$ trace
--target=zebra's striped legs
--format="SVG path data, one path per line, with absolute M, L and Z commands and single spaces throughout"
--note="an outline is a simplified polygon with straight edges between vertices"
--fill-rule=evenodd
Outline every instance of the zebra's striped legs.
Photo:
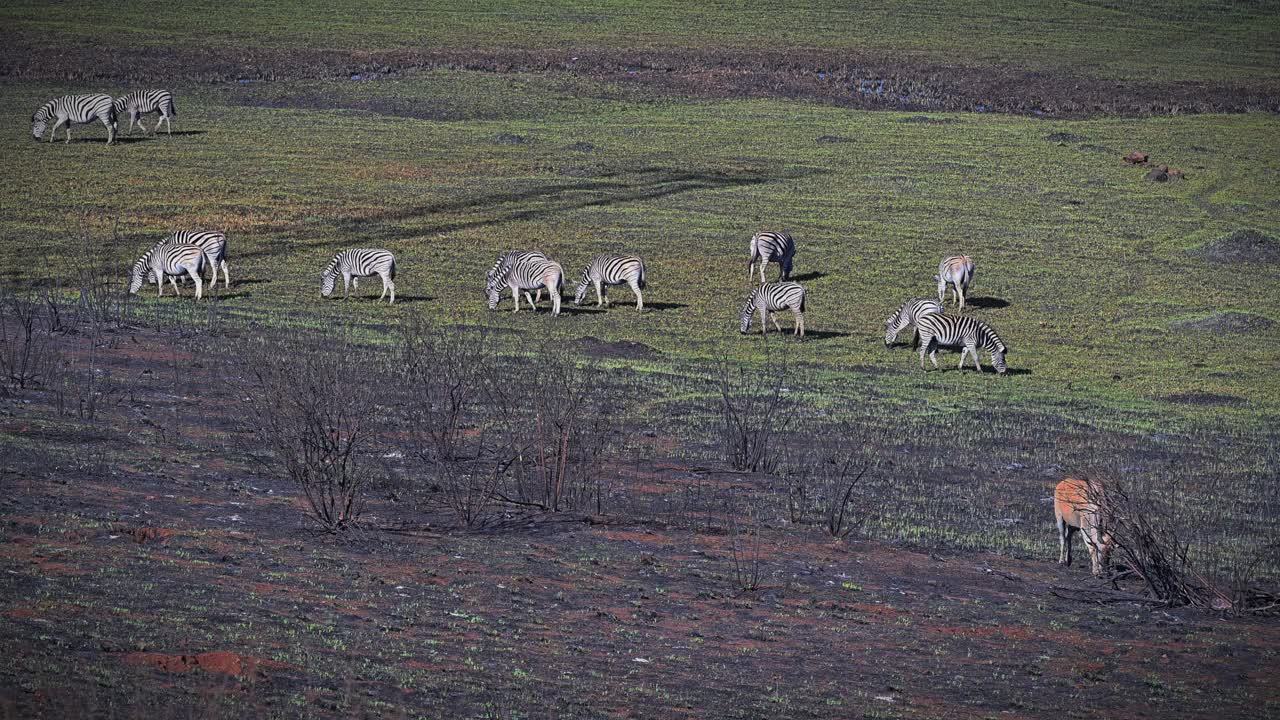
M 166 114 L 162 118 L 166 125 L 167 129 L 168 135 L 172 136 L 171 116 Z M 158 121 L 156 129 L 158 133 L 159 122 Z
M 561 298 L 559 289 L 556 285 L 556 280 L 548 279 L 544 282 L 553 303 L 553 316 L 558 316 L 561 311 Z
M 776 313 L 767 313 L 768 317 L 774 324 L 775 328 L 779 333 L 783 332 L 777 320 Z
M 927 352 L 935 368 L 940 370 L 936 355 L 936 346 L 931 337 L 927 342 L 922 334 L 919 351 L 921 369 L 927 371 L 924 361 Z
M 515 307 L 513 312 L 519 312 L 521 300 L 520 299 L 520 290 L 514 287 L 511 287 Z M 533 308 L 536 313 L 536 307 L 531 300 L 530 303 L 533 307 Z M 529 295 L 526 291 L 525 296 Z
M 390 290 L 390 299 L 389 304 L 394 304 L 395 294 L 395 287 L 394 283 L 391 279 L 389 273 L 379 273 L 383 283 L 383 291 L 379 298 L 379 300 L 383 299 Z
M 188 273 L 195 283 L 196 289 L 196 300 L 200 300 L 202 297 L 202 291 L 203 281 L 197 268 L 189 268 Z
M 633 279 L 628 282 L 629 285 L 636 297 L 636 308 L 638 311 L 643 310 L 643 297 L 637 281 Z
M 607 306 L 608 302 L 605 289 L 602 281 L 593 281 L 594 286 L 597 294 L 597 307 Z
M 803 312 L 793 309 L 792 311 L 796 326 L 793 334 L 803 337 L 805 333 L 804 317 Z
M 344 284 L 344 300 L 349 300 L 351 290 L 353 285 L 357 286 L 358 290 L 358 279 L 354 278 L 348 273 L 344 272 L 343 274 Z

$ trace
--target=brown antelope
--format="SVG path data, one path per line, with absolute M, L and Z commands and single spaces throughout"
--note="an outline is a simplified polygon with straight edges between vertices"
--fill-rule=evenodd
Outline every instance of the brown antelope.
M 1098 503 L 1105 503 L 1104 488 L 1100 482 L 1086 479 L 1066 478 L 1057 484 L 1054 495 L 1054 514 L 1060 542 L 1059 563 L 1068 567 L 1071 563 L 1071 537 L 1077 530 L 1081 532 L 1091 563 L 1091 569 L 1094 576 L 1101 577 L 1107 572 L 1113 537 L 1105 530 L 1103 511 Z

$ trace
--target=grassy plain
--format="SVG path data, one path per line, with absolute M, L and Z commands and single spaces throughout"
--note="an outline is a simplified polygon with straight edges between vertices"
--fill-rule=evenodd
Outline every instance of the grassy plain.
M 121 385 L 106 422 L 85 422 L 8 401 L 0 434 L 17 491 L 9 507 L 4 640 L 11 649 L 42 641 L 10 678 L 24 709 L 101 697 L 102 713 L 129 716 L 138 687 L 168 703 L 177 654 L 227 648 L 267 662 L 261 670 L 191 672 L 180 688 L 227 676 L 208 713 L 467 716 L 614 715 L 951 717 L 1040 716 L 1075 702 L 1121 715 L 1214 715 L 1218 699 L 1261 718 L 1279 707 L 1274 668 L 1274 627 L 1112 610 L 1094 613 L 1048 595 L 1048 584 L 1081 579 L 1046 565 L 1056 551 L 1045 498 L 1062 474 L 1099 471 L 1180 487 L 1179 512 L 1199 519 L 1193 551 L 1250 558 L 1279 535 L 1276 505 L 1280 264 L 1213 261 L 1200 251 L 1244 229 L 1280 239 L 1280 121 L 1274 113 L 1064 119 L 996 114 L 858 110 L 783 96 L 722 98 L 554 67 L 537 73 L 415 68 L 377 76 L 213 84 L 177 78 L 175 135 L 133 136 L 105 148 L 101 126 L 77 126 L 72 144 L 32 142 L 28 115 L 46 98 L 91 88 L 44 80 L 0 83 L 0 288 L 9 291 L 59 284 L 76 273 L 85 235 L 105 244 L 121 293 L 131 260 L 172 229 L 195 227 L 227 230 L 233 286 L 212 298 L 224 333 L 331 337 L 347 327 L 370 346 L 389 345 L 402 323 L 488 327 L 528 364 L 551 347 L 604 348 L 602 366 L 631 383 L 624 449 L 646 473 L 600 528 L 567 530 L 554 519 L 521 534 L 378 535 L 331 548 L 297 533 L 291 487 L 245 459 L 235 396 L 210 369 L 203 338 L 172 341 L 145 330 L 112 341 L 108 372 Z M 359 13 L 269 2 L 240 7 L 11 3 L 0 9 L 4 31 L 24 46 L 140 48 L 143 60 L 211 49 L 378 52 L 402 49 L 639 52 L 677 48 L 714 54 L 775 44 L 820 53 L 895 53 L 928 61 L 1173 84 L 1274 83 L 1280 75 L 1275 13 L 1262 6 L 1162 3 L 1137 13 L 1120 4 L 974 3 L 740 8 L 654 3 L 486 3 L 462 13 L 367 2 Z M 657 508 L 702 487 L 716 454 L 714 362 L 767 371 L 788 364 L 808 437 L 854 427 L 874 468 L 865 486 L 865 537 L 928 550 L 932 556 L 861 543 L 833 544 L 772 514 L 763 521 L 769 593 L 737 595 L 724 534 L 669 527 Z M 971 308 L 1010 344 L 1011 377 L 955 371 L 955 354 L 942 355 L 944 372 L 922 372 L 910 349 L 883 347 L 883 319 L 906 298 L 932 296 L 938 259 L 961 250 L 978 262 Z M 568 296 L 588 258 L 607 250 L 637 251 L 648 263 L 647 312 L 636 314 L 624 289 L 609 310 L 567 305 L 563 317 L 485 309 L 482 276 L 500 251 L 537 246 L 565 266 Z M 737 334 L 750 234 L 771 227 L 797 237 L 796 277 L 809 288 L 808 339 Z M 384 246 L 399 257 L 398 304 L 375 304 L 376 280 L 349 302 L 318 297 L 320 268 L 338 248 Z M 378 520 L 421 521 L 402 471 L 373 503 Z M 1120 159 L 1134 149 L 1187 173 L 1181 182 L 1153 183 Z M 895 661 L 842 684 L 848 648 Z M 132 306 L 142 320 L 192 302 L 142 293 Z M 180 372 L 217 403 L 192 412 Z M 1176 650 L 1199 664 L 1175 671 L 1162 664 Z M 1280 578 L 1276 557 L 1262 557 L 1261 579 Z M 1235 661 L 1241 681 L 1222 685 L 1220 668 Z M 163 527 L 172 535 L 127 539 L 144 527 Z M 3 55 L 8 70 L 40 63 Z M 62 655 L 92 658 L 69 672 Z

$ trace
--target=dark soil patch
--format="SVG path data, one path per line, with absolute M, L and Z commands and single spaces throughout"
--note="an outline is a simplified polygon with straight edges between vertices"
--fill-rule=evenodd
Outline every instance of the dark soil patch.
M 1056 143 L 1084 143 L 1091 139 L 1089 137 L 1067 132 L 1056 132 L 1045 136 L 1045 141 Z
M 525 136 L 504 132 L 498 134 L 494 139 L 495 144 L 504 145 L 519 145 L 526 144 L 530 141 Z
M 1213 242 L 1191 251 L 1190 254 L 1214 262 L 1234 262 L 1273 264 L 1280 263 L 1280 242 L 1260 232 L 1249 229 L 1241 229 Z
M 604 359 L 653 360 L 662 358 L 662 353 L 651 347 L 642 343 L 633 341 L 604 341 L 593 336 L 585 336 L 576 340 L 573 344 L 584 353 L 593 357 Z
M 584 153 L 590 153 L 595 150 L 595 146 L 591 143 L 583 141 L 576 142 L 569 145 L 564 148 L 566 150 Z
M 0 51 L 0 79 L 38 82 L 141 85 L 220 82 L 254 86 L 259 81 L 323 79 L 344 80 L 373 73 L 389 76 L 413 70 L 465 70 L 501 73 L 565 73 L 633 88 L 648 88 L 659 94 L 699 98 L 773 97 L 808 100 L 850 107 L 941 112 L 976 111 L 1066 117 L 1106 114 L 1149 115 L 1270 110 L 1280 104 L 1280 84 L 1271 81 L 1134 83 L 1082 75 L 1036 72 L 1010 66 L 961 66 L 905 55 L 840 51 L 837 58 L 823 50 L 660 49 L 656 50 L 580 49 L 552 50 L 399 49 L 374 52 L 210 44 L 139 47 L 60 42 L 57 53 L 46 52 L 51 40 L 39 34 L 10 36 Z M 427 118 L 438 110 L 392 99 L 371 100 L 364 109 Z M 901 122 L 947 123 L 955 120 L 914 116 Z M 817 75 L 812 68 L 834 65 L 840 69 Z M 331 108 L 336 101 L 316 96 L 314 103 Z
M 825 135 L 816 139 L 816 143 L 852 143 L 857 142 L 857 139 L 840 136 Z
M 1170 323 L 1170 328 L 1181 331 L 1188 331 L 1225 333 L 1251 333 L 1269 330 L 1275 327 L 1276 323 L 1268 318 L 1251 314 L 1235 312 L 1215 314 L 1201 319 L 1177 321 Z
M 1163 399 L 1167 402 L 1182 404 L 1205 406 L 1224 405 L 1237 405 L 1247 403 L 1246 399 L 1238 396 L 1225 394 L 1202 392 L 1189 392 L 1165 396 Z

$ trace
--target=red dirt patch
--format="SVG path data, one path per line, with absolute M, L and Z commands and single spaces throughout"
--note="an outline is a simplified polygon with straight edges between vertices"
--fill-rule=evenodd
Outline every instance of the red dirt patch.
M 138 544 L 142 544 L 156 540 L 163 542 L 176 534 L 176 530 L 151 527 L 135 527 L 133 528 L 121 528 L 116 531 L 130 537 Z
M 213 651 L 194 655 L 171 655 L 159 653 L 139 652 L 128 653 L 124 657 L 125 663 L 149 666 L 167 673 L 184 673 L 197 669 L 211 673 L 228 675 L 236 677 L 252 677 L 264 675 L 266 670 L 273 670 L 288 667 L 283 663 L 225 651 Z

